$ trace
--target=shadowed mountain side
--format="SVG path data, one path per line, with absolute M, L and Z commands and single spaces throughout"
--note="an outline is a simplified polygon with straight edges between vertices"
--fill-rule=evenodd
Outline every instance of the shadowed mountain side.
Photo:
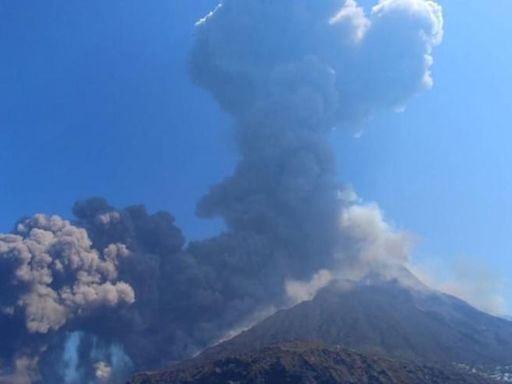
M 243 333 L 206 351 L 206 355 L 230 354 L 283 341 L 302 340 L 321 341 L 329 345 L 338 345 L 364 352 L 381 354 L 401 359 L 437 362 L 457 362 L 471 364 L 508 365 L 512 364 L 512 322 L 483 313 L 453 296 L 433 291 L 419 285 L 414 288 L 407 288 L 395 281 L 367 280 L 349 286 L 339 281 L 322 290 L 313 300 L 300 303 L 291 309 L 280 311 Z
M 365 355 L 338 347 L 327 347 L 319 343 L 289 343 L 267 347 L 257 351 L 232 355 L 215 359 L 199 358 L 181 364 L 161 373 L 146 373 L 135 376 L 129 384 L 222 384 L 231 383 L 258 384 L 262 383 L 325 384 L 349 383 L 368 384 L 393 384 L 404 383 L 427 384 L 484 384 L 493 382 L 481 377 L 463 373 L 449 367 L 441 368 L 410 362 L 404 362 L 378 357 Z

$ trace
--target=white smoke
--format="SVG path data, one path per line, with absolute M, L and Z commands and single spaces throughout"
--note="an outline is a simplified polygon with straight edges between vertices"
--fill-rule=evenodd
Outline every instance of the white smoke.
M 333 273 L 327 270 L 321 270 L 316 273 L 313 276 L 309 281 L 291 280 L 286 281 L 285 287 L 286 293 L 290 301 L 290 305 L 294 305 L 304 301 L 312 300 L 320 290 L 330 284 L 334 278 Z
M 349 252 L 353 252 L 349 257 L 364 265 L 395 264 L 405 265 L 409 261 L 411 244 L 411 236 L 405 232 L 396 229 L 385 220 L 381 211 L 377 204 L 358 204 L 352 205 L 344 209 L 341 215 L 340 222 L 340 229 L 349 240 L 350 246 Z M 342 257 L 346 257 L 347 249 L 341 250 Z
M 384 215 L 378 205 L 374 203 L 364 204 L 351 189 L 347 189 L 340 195 L 348 205 L 340 213 L 339 226 L 339 235 L 343 239 L 336 253 L 338 262 L 330 269 L 324 269 L 317 271 L 309 280 L 286 280 L 285 289 L 290 305 L 313 299 L 319 291 L 335 280 L 357 281 L 372 273 L 377 273 L 384 279 L 396 279 L 409 286 L 408 275 L 402 273 L 402 268 L 409 268 L 411 255 L 412 237 L 409 233 L 397 229 L 385 220 Z
M 99 362 L 94 365 L 96 378 L 97 378 L 100 383 L 107 383 L 109 380 L 112 374 L 112 368 L 106 363 L 102 361 L 100 362 Z

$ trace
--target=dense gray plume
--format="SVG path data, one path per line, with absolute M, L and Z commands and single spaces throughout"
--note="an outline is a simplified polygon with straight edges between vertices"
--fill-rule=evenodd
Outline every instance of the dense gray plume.
M 327 266 L 339 239 L 338 221 L 344 203 L 340 200 L 332 150 L 328 144 L 328 134 L 334 126 L 366 117 L 382 108 L 402 108 L 407 100 L 416 93 L 431 86 L 430 69 L 432 48 L 442 39 L 442 19 L 440 7 L 432 1 L 418 0 L 382 0 L 372 10 L 368 18 L 353 0 L 335 0 L 317 1 L 302 0 L 264 1 L 243 1 L 225 0 L 213 12 L 198 23 L 198 37 L 191 56 L 191 74 L 196 83 L 210 91 L 222 107 L 234 116 L 240 160 L 234 174 L 212 188 L 199 204 L 198 213 L 205 217 L 221 216 L 232 231 L 251 231 L 272 239 L 273 243 L 286 248 L 288 273 L 310 273 L 312 269 Z
M 330 280 L 332 274 L 344 268 L 372 264 L 403 263 L 407 258 L 407 237 L 388 226 L 376 206 L 357 204 L 337 182 L 334 155 L 327 140 L 333 128 L 369 117 L 382 108 L 402 109 L 409 98 L 430 86 L 431 49 L 443 39 L 441 7 L 429 0 L 380 0 L 368 16 L 353 0 L 226 0 L 197 24 L 197 37 L 190 56 L 190 71 L 193 81 L 210 92 L 222 108 L 233 116 L 240 159 L 233 175 L 213 187 L 197 205 L 200 217 L 222 217 L 227 229 L 217 237 L 187 244 L 170 213 L 148 214 L 142 205 L 117 209 L 98 197 L 74 205 L 75 222 L 39 215 L 20 221 L 12 233 L 0 236 L 0 383 L 116 383 L 130 370 L 153 368 L 186 357 L 288 303 L 310 297 Z

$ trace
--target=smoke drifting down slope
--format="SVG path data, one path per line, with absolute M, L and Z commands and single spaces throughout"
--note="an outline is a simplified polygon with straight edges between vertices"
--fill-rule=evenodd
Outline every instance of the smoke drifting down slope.
M 222 108 L 233 116 L 240 160 L 233 174 L 213 187 L 198 204 L 197 211 L 202 218 L 221 217 L 226 225 L 226 232 L 214 238 L 186 244 L 171 215 L 164 212 L 149 215 L 141 205 L 118 210 L 100 198 L 76 203 L 74 223 L 41 214 L 19 222 L 12 233 L 0 236 L 0 371 L 0 383 L 95 383 L 120 381 L 129 370 L 153 368 L 190 355 L 223 337 L 234 328 L 246 326 L 265 314 L 305 295 L 311 295 L 335 273 L 364 273 L 369 270 L 407 261 L 408 238 L 385 223 L 377 206 L 359 204 L 336 179 L 334 156 L 328 141 L 332 128 L 369 117 L 383 108 L 402 109 L 409 98 L 431 86 L 432 48 L 441 42 L 443 30 L 441 8 L 433 0 L 380 0 L 368 15 L 352 0 L 284 0 L 276 2 L 266 0 L 224 1 L 209 15 L 197 23 L 197 37 L 190 56 L 190 73 L 194 82 L 211 93 Z

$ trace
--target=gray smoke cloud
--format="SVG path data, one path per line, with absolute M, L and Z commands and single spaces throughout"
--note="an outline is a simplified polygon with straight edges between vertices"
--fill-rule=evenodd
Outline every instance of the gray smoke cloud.
M 331 280 L 335 271 L 368 264 L 401 264 L 407 259 L 407 237 L 387 224 L 376 206 L 359 204 L 336 179 L 335 156 L 328 142 L 334 128 L 365 119 L 383 109 L 402 109 L 410 98 L 431 86 L 432 49 L 442 41 L 443 21 L 440 6 L 429 0 L 380 0 L 367 15 L 353 0 L 236 0 L 225 0 L 197 24 L 196 39 L 188 60 L 192 81 L 212 94 L 222 109 L 233 116 L 239 161 L 233 174 L 211 188 L 197 206 L 198 215 L 205 218 L 221 217 L 227 229 L 216 237 L 187 244 L 173 217 L 167 212 L 148 213 L 142 205 L 116 209 L 99 197 L 76 203 L 73 222 L 41 215 L 20 221 L 11 233 L 0 236 L 0 383 L 118 383 L 132 370 L 152 369 L 192 355 L 238 329 L 242 329 L 272 309 L 311 297 Z
M 334 165 L 334 155 L 328 143 L 329 133 L 334 126 L 363 119 L 384 108 L 401 109 L 410 97 L 432 85 L 430 70 L 433 47 L 441 42 L 443 31 L 441 7 L 431 0 L 380 0 L 368 15 L 353 1 L 332 0 L 315 2 L 305 0 L 263 1 L 232 1 L 226 0 L 197 24 L 198 36 L 190 58 L 192 76 L 196 83 L 211 92 L 222 108 L 234 116 L 240 160 L 234 174 L 213 187 L 199 203 L 197 212 L 204 217 L 222 217 L 232 232 L 245 231 L 256 232 L 283 249 L 283 263 L 288 265 L 287 273 L 297 276 L 308 274 L 314 269 L 328 267 L 340 239 L 339 218 L 344 207 Z
M 341 212 L 339 219 L 340 236 L 341 240 L 333 258 L 335 262 L 330 269 L 322 269 L 313 274 L 311 278 L 305 279 L 287 279 L 285 286 L 286 293 L 291 305 L 314 298 L 319 291 L 336 280 L 350 281 L 354 282 L 369 276 L 377 274 L 381 279 L 397 280 L 402 284 L 410 288 L 424 288 L 415 278 L 411 279 L 411 274 L 406 272 L 416 267 L 411 265 L 410 254 L 413 242 L 412 236 L 408 233 L 395 227 L 386 220 L 382 211 L 376 203 L 364 203 L 352 190 L 346 189 L 341 197 L 345 204 Z

